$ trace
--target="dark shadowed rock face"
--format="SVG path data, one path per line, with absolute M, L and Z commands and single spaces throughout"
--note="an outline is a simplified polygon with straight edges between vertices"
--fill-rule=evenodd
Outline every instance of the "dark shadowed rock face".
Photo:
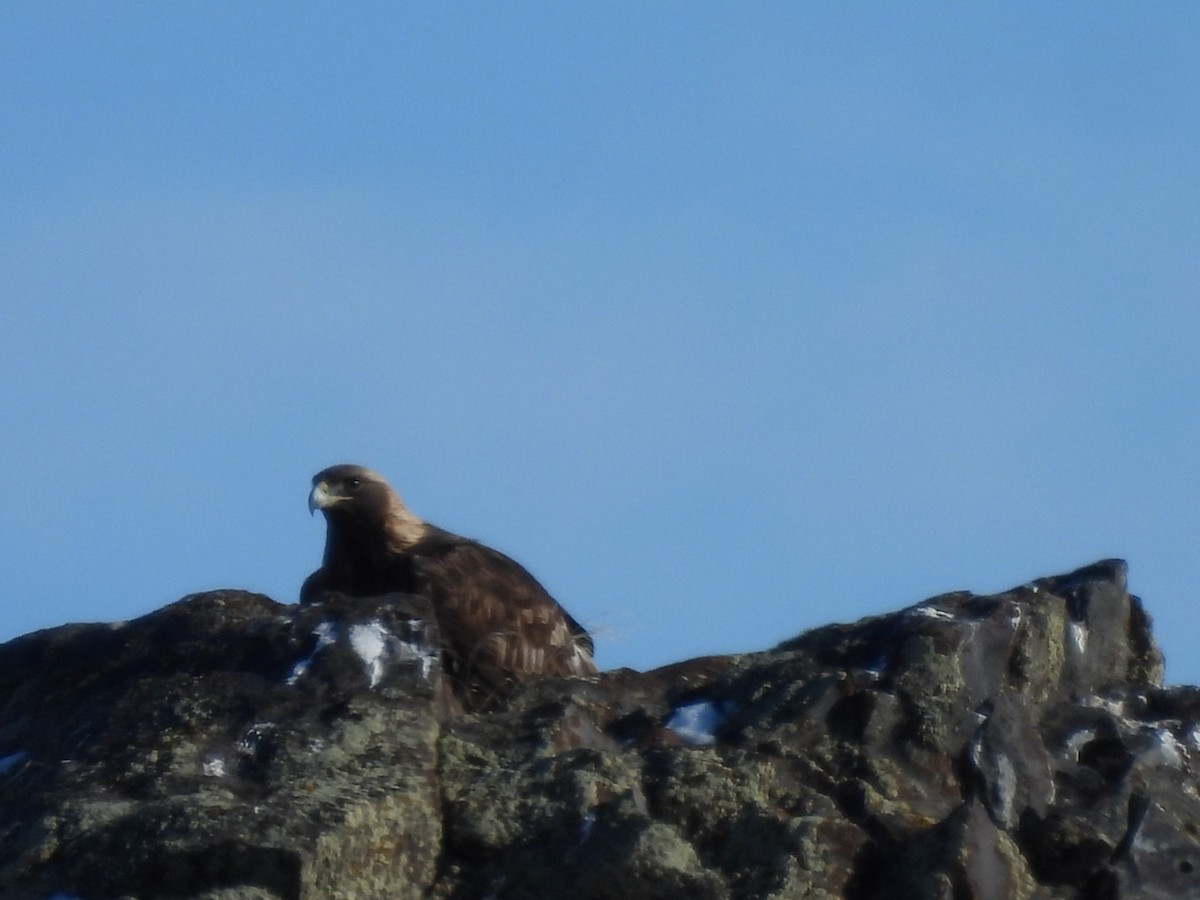
M 0 646 L 0 898 L 480 898 L 740 898 L 1002 900 L 1010 898 L 1179 898 L 1200 896 L 1199 689 L 1160 687 L 1162 663 L 1140 603 L 1126 592 L 1123 563 L 1106 562 L 994 596 L 947 594 L 889 616 L 818 629 L 761 654 L 693 660 L 644 674 L 621 670 L 586 680 L 545 680 L 526 687 L 497 712 L 465 716 L 443 684 L 429 612 L 417 598 L 397 595 L 297 608 L 236 590 L 195 595 L 135 621 L 114 625 L 74 625 L 28 635 Z

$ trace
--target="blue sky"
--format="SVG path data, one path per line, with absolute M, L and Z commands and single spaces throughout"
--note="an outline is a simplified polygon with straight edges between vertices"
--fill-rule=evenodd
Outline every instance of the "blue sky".
M 10 3 L 0 8 L 0 270 L 4 311 L 0 332 L 3 614 L 0 640 L 62 622 L 126 619 L 205 588 L 244 587 L 290 602 L 322 553 L 323 523 L 304 508 L 311 474 L 332 462 L 363 462 L 385 473 L 420 516 L 498 547 L 525 563 L 596 636 L 601 665 L 647 668 L 690 656 L 764 648 L 808 628 L 895 609 L 949 589 L 998 590 L 1112 555 L 1127 557 L 1176 682 L 1200 683 L 1194 587 L 1200 580 L 1197 398 L 1200 393 L 1200 8 L 1192 4 L 544 4 Z

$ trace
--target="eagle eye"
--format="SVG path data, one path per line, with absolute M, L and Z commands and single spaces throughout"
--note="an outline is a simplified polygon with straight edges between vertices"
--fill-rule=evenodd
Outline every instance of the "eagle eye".
M 362 482 L 360 478 L 355 477 L 347 480 L 346 484 L 348 488 L 352 490 L 356 490 L 360 487 Z

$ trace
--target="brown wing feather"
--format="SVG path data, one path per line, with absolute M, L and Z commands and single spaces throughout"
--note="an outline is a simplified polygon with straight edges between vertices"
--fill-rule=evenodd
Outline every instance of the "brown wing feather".
M 596 670 L 592 657 L 592 642 L 588 635 L 523 567 L 505 555 L 476 542 L 443 533 L 409 551 L 417 558 L 417 570 L 434 603 L 442 630 L 462 670 L 494 687 L 540 675 L 564 676 L 593 674 Z

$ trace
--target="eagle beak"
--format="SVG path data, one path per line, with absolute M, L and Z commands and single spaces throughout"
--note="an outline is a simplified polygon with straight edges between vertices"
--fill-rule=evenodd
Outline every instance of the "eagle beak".
M 322 481 L 315 485 L 310 494 L 308 500 L 308 506 L 310 514 L 314 514 L 319 509 L 323 510 L 344 498 L 334 494 L 329 491 L 326 482 Z

